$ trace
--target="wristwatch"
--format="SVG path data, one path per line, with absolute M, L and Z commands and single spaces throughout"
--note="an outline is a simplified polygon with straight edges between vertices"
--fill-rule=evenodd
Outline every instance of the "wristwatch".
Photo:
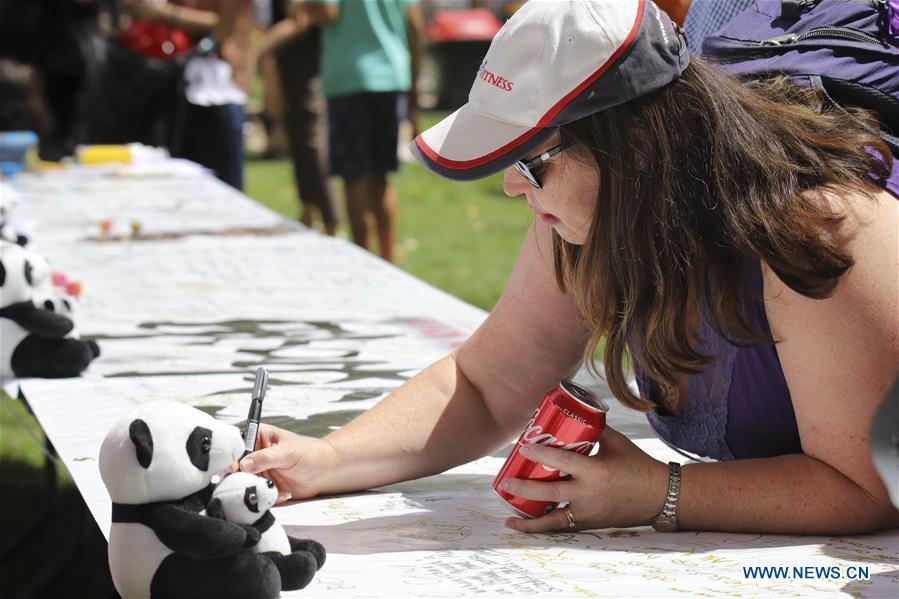
M 655 531 L 664 532 L 674 532 L 678 530 L 677 519 L 677 504 L 681 483 L 681 465 L 676 462 L 668 462 L 669 472 L 668 486 L 665 503 L 660 513 L 650 520 L 650 524 Z

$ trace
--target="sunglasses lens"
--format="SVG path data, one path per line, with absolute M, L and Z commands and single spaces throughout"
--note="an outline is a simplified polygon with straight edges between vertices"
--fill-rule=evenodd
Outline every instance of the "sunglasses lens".
M 531 171 L 522 161 L 515 162 L 515 169 L 534 187 L 541 190 L 542 186 L 535 176 Z

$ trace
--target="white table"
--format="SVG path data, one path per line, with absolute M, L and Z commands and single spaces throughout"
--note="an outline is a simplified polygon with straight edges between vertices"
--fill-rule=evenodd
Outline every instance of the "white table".
M 110 530 L 110 502 L 97 470 L 97 454 L 105 431 L 133 405 L 157 399 L 175 399 L 203 408 L 224 421 L 238 423 L 245 418 L 254 369 L 263 364 L 271 371 L 271 387 L 265 403 L 264 420 L 306 434 L 321 435 L 344 424 L 429 363 L 453 350 L 480 324 L 485 314 L 339 239 L 328 238 L 291 223 L 208 176 L 125 174 L 115 169 L 77 170 L 18 178 L 13 185 L 25 198 L 15 215 L 33 221 L 33 249 L 49 257 L 53 268 L 83 282 L 84 292 L 78 320 L 81 333 L 98 338 L 103 353 L 79 379 L 20 381 L 21 388 L 73 477 L 104 534 Z M 490 483 L 503 458 L 489 457 L 437 476 L 352 495 L 322 498 L 277 508 L 274 514 L 295 535 L 318 539 L 329 551 L 327 564 L 309 588 L 295 595 L 308 597 L 611 596 L 825 595 L 871 597 L 896 596 L 899 585 L 899 542 L 896 531 L 869 536 L 836 538 L 704 533 L 658 534 L 648 528 L 528 536 L 502 527 L 506 511 L 492 495 Z M 659 459 L 679 458 L 652 436 L 642 419 L 615 404 L 609 420 Z M 791 580 L 746 577 L 742 566 L 790 566 Z M 841 578 L 795 578 L 794 566 L 838 566 Z M 870 580 L 850 580 L 858 567 L 866 568 Z M 112 220 L 110 235 L 104 239 L 97 223 Z M 140 238 L 130 239 L 131 221 L 140 222 Z

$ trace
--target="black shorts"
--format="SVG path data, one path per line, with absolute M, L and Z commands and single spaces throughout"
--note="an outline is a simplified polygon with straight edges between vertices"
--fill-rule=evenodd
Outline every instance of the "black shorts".
M 398 109 L 399 92 L 363 92 L 328 99 L 329 146 L 331 172 L 347 180 L 370 174 L 393 172 L 398 169 L 397 151 L 399 118 Z

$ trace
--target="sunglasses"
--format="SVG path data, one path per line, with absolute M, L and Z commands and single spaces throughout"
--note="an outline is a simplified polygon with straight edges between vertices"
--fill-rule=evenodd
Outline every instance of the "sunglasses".
M 514 163 L 516 169 L 535 189 L 542 189 L 542 184 L 538 176 L 543 169 L 546 162 L 553 156 L 561 152 L 564 148 L 564 144 L 559 144 L 533 158 L 529 159 L 520 160 Z

